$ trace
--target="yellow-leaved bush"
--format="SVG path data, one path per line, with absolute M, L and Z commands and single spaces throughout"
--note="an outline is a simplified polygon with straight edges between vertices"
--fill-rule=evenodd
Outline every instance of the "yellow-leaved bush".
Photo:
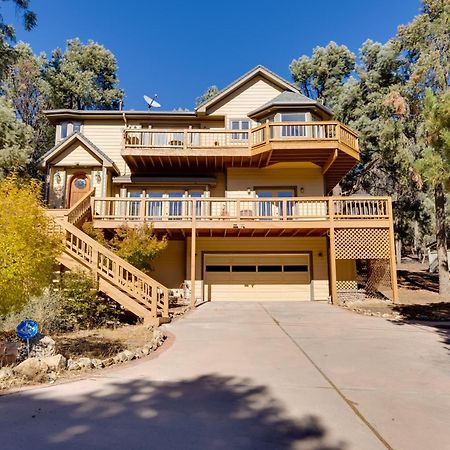
M 61 241 L 60 236 L 48 233 L 49 220 L 46 216 L 41 197 L 41 183 L 35 180 L 22 180 L 14 174 L 0 181 L 0 315 L 4 316 L 10 312 L 19 310 L 24 306 L 31 296 L 38 295 L 49 285 L 55 265 L 56 259 L 61 250 Z

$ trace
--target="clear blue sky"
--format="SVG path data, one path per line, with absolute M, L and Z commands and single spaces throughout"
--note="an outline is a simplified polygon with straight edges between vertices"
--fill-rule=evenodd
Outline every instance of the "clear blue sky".
M 32 32 L 25 32 L 15 19 L 18 39 L 29 42 L 36 54 L 43 51 L 49 54 L 54 47 L 64 47 L 66 39 L 78 37 L 84 42 L 91 39 L 102 44 L 113 52 L 118 60 L 120 85 L 126 92 L 125 109 L 146 109 L 141 95 L 157 93 L 164 110 L 180 107 L 193 108 L 196 97 L 212 84 L 223 87 L 256 65 L 261 64 L 290 80 L 289 63 L 303 54 L 310 55 L 313 47 L 326 45 L 330 40 L 346 45 L 355 53 L 366 39 L 384 42 L 395 33 L 398 25 L 409 22 L 419 12 L 420 0 L 375 0 L 371 1 L 351 0 L 325 0 L 317 1 L 295 0 L 220 1 L 210 0 L 127 0 L 31 0 L 31 8 L 38 14 L 38 26 Z M 7 22 L 14 18 L 14 10 L 6 3 L 1 6 Z

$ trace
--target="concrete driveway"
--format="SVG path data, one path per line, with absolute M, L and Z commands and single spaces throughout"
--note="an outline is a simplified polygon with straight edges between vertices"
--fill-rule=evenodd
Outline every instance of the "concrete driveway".
M 401 450 L 450 449 L 450 353 L 447 334 L 432 327 L 394 324 L 382 319 L 362 316 L 322 303 L 210 303 L 200 307 L 184 318 L 165 327 L 176 337 L 157 358 L 144 360 L 101 373 L 87 379 L 0 397 L 0 446 L 2 450 L 39 449 L 252 449 L 363 450 L 391 448 Z

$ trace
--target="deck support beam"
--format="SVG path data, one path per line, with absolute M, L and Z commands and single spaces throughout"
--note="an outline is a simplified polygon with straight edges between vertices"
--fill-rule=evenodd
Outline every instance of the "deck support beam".
M 397 271 L 395 245 L 395 240 L 393 223 L 392 200 L 389 196 L 388 200 L 388 204 L 390 221 L 389 231 L 390 243 L 390 273 L 392 293 L 392 299 L 393 303 L 398 303 L 399 299 L 398 291 L 397 276 Z
M 196 201 L 197 200 L 193 199 L 192 208 L 192 220 L 191 243 L 191 263 L 190 272 L 191 278 L 190 282 L 191 286 L 190 293 L 190 306 L 195 308 L 196 300 L 196 291 L 195 287 L 196 275 L 196 232 L 197 234 L 196 227 Z
M 330 289 L 331 303 L 336 305 L 337 299 L 337 283 L 336 260 L 335 236 L 334 221 L 334 209 L 332 206 L 329 211 L 330 217 L 330 223 L 331 223 L 329 231 L 329 255 Z

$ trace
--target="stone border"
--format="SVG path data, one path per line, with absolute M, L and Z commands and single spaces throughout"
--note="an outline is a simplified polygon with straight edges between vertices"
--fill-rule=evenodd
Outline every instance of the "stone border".
M 106 358 L 102 360 L 93 358 L 79 358 L 67 360 L 62 354 L 45 357 L 33 357 L 25 360 L 13 368 L 9 367 L 4 367 L 0 369 L 0 381 L 15 380 L 24 384 L 17 386 L 13 386 L 0 391 L 0 396 L 44 386 L 36 383 L 48 383 L 53 384 L 57 381 L 66 382 L 73 381 L 63 376 L 70 373 L 75 374 L 79 371 L 80 374 L 86 375 L 88 370 L 104 369 L 116 369 L 121 364 L 140 359 L 149 356 L 153 356 L 166 340 L 168 335 L 156 327 L 153 331 L 153 336 L 149 343 L 133 351 L 127 350 L 123 350 L 113 357 Z M 33 381 L 36 382 L 30 385 Z

